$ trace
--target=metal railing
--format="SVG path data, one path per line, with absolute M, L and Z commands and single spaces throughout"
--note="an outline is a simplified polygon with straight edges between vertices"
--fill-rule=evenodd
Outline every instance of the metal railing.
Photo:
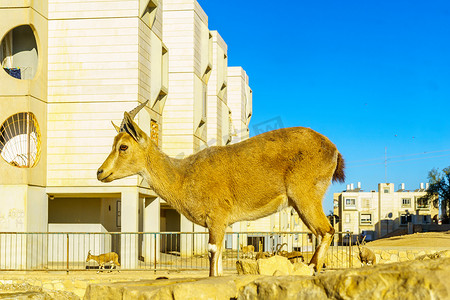
M 119 256 L 120 270 L 206 270 L 210 267 L 207 248 L 208 240 L 208 232 L 141 232 L 137 233 L 123 232 L 106 233 L 68 232 L 48 232 L 42 233 L 20 232 L 0 232 L 0 271 L 15 270 L 63 270 L 70 271 L 92 269 L 98 269 L 98 262 L 92 261 L 86 262 L 87 254 L 89 250 L 93 256 L 109 252 L 116 252 Z M 272 254 L 277 250 L 286 253 L 302 253 L 295 258 L 299 261 L 309 262 L 318 243 L 316 237 L 310 233 L 304 232 L 230 232 L 225 235 L 223 255 L 223 270 L 236 270 L 236 260 L 244 258 L 254 258 L 257 251 Z M 327 253 L 325 268 L 331 269 L 352 267 L 352 235 L 347 232 L 335 234 L 334 239 Z M 243 253 L 240 246 L 254 245 L 255 253 Z

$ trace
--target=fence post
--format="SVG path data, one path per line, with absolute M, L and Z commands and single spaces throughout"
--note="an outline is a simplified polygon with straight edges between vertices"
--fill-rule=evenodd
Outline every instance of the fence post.
M 240 242 L 240 236 L 238 232 L 237 234 L 237 260 L 239 260 Z
M 349 260 L 348 266 L 349 264 L 349 268 L 352 267 L 352 233 L 350 233 L 349 236 L 349 258 L 348 262 Z
M 67 235 L 67 240 L 66 245 L 67 243 L 67 262 L 66 264 L 67 272 L 69 272 L 69 235 L 67 232 L 66 237 Z
M 156 269 L 157 265 L 156 261 L 157 257 L 156 253 L 157 249 L 157 236 L 155 232 L 154 235 L 154 271 L 156 274 Z

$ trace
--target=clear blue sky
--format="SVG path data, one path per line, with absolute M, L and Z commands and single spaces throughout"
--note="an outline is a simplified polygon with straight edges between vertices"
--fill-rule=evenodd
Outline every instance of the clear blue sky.
M 253 91 L 253 115 L 250 126 L 251 134 L 271 126 L 261 125 L 257 128 L 252 127 L 274 118 L 268 125 L 275 126 L 280 123 L 285 127 L 298 126 L 309 127 L 329 137 L 343 155 L 347 164 L 345 184 L 332 184 L 325 198 L 324 209 L 327 214 L 332 207 L 332 193 L 344 190 L 346 184 L 360 182 L 365 190 L 377 189 L 377 183 L 385 181 L 384 155 L 387 147 L 387 181 L 398 185 L 404 181 L 407 189 L 417 189 L 421 182 L 427 182 L 427 172 L 433 168 L 443 168 L 450 165 L 450 0 L 418 1 L 352 1 L 272 1 L 234 0 L 228 1 L 198 0 L 209 17 L 209 28 L 219 32 L 228 45 L 228 62 L 230 66 L 243 66 L 250 78 L 250 85 Z

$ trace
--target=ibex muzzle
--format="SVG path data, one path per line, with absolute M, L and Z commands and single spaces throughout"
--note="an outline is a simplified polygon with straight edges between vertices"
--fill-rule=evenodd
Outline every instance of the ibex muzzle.
M 334 145 L 324 136 L 308 128 L 297 127 L 280 129 L 264 133 L 236 144 L 225 146 L 207 148 L 183 159 L 174 159 L 164 154 L 133 121 L 133 116 L 146 104 L 144 103 L 129 113 L 125 112 L 125 117 L 120 127 L 115 126 L 119 134 L 115 137 L 112 151 L 98 171 L 97 176 L 100 181 L 106 182 L 136 174 L 141 175 L 161 198 L 191 221 L 209 229 L 210 276 L 222 275 L 222 248 L 226 227 L 236 222 L 256 219 L 267 216 L 288 205 L 293 206 L 306 226 L 316 235 L 323 237 L 310 262 L 315 267 L 316 271 L 320 271 L 333 236 L 334 230 L 323 212 L 322 199 L 331 181 L 344 181 L 344 160 Z

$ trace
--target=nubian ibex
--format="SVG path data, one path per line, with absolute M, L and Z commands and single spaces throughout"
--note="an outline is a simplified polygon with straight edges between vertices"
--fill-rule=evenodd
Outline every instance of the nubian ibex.
M 366 247 L 364 247 L 366 243 L 365 244 L 365 240 L 366 236 L 365 235 L 361 242 L 361 245 L 359 242 L 359 238 L 356 239 L 357 246 L 359 251 L 359 258 L 362 265 L 366 264 L 366 265 L 370 263 L 371 265 L 375 265 L 376 263 L 376 256 L 373 251 Z M 362 245 L 363 247 L 360 246 Z
M 92 260 L 96 261 L 99 265 L 99 271 L 96 273 L 100 272 L 100 270 L 105 269 L 105 264 L 111 264 L 111 272 L 115 267 L 117 270 L 117 266 L 121 266 L 118 260 L 118 254 L 114 252 L 105 253 L 105 254 L 96 255 L 92 255 L 90 250 L 89 249 L 88 255 L 86 259 L 86 263 Z
M 114 125 L 118 133 L 114 140 L 112 151 L 98 170 L 97 179 L 103 182 L 107 182 L 137 174 L 141 175 L 155 192 L 170 205 L 192 222 L 209 229 L 210 276 L 222 275 L 222 248 L 226 227 L 236 222 L 256 219 L 267 216 L 289 205 L 294 207 L 305 225 L 316 235 L 323 237 L 310 262 L 314 266 L 316 271 L 320 271 L 327 251 L 333 237 L 334 231 L 322 209 L 322 199 L 331 181 L 344 182 L 344 160 L 332 142 L 324 136 L 308 128 L 297 127 L 280 129 L 264 133 L 235 144 L 209 147 L 183 159 L 172 158 L 163 153 L 158 147 L 137 125 L 133 120 L 134 116 L 145 106 L 147 101 L 129 112 L 124 112 L 124 118 L 120 127 Z
M 242 257 L 245 258 L 249 258 L 253 259 L 254 257 L 254 255 L 255 249 L 253 245 L 251 245 L 243 246 L 241 243 L 240 248 L 241 253 L 242 251 Z

